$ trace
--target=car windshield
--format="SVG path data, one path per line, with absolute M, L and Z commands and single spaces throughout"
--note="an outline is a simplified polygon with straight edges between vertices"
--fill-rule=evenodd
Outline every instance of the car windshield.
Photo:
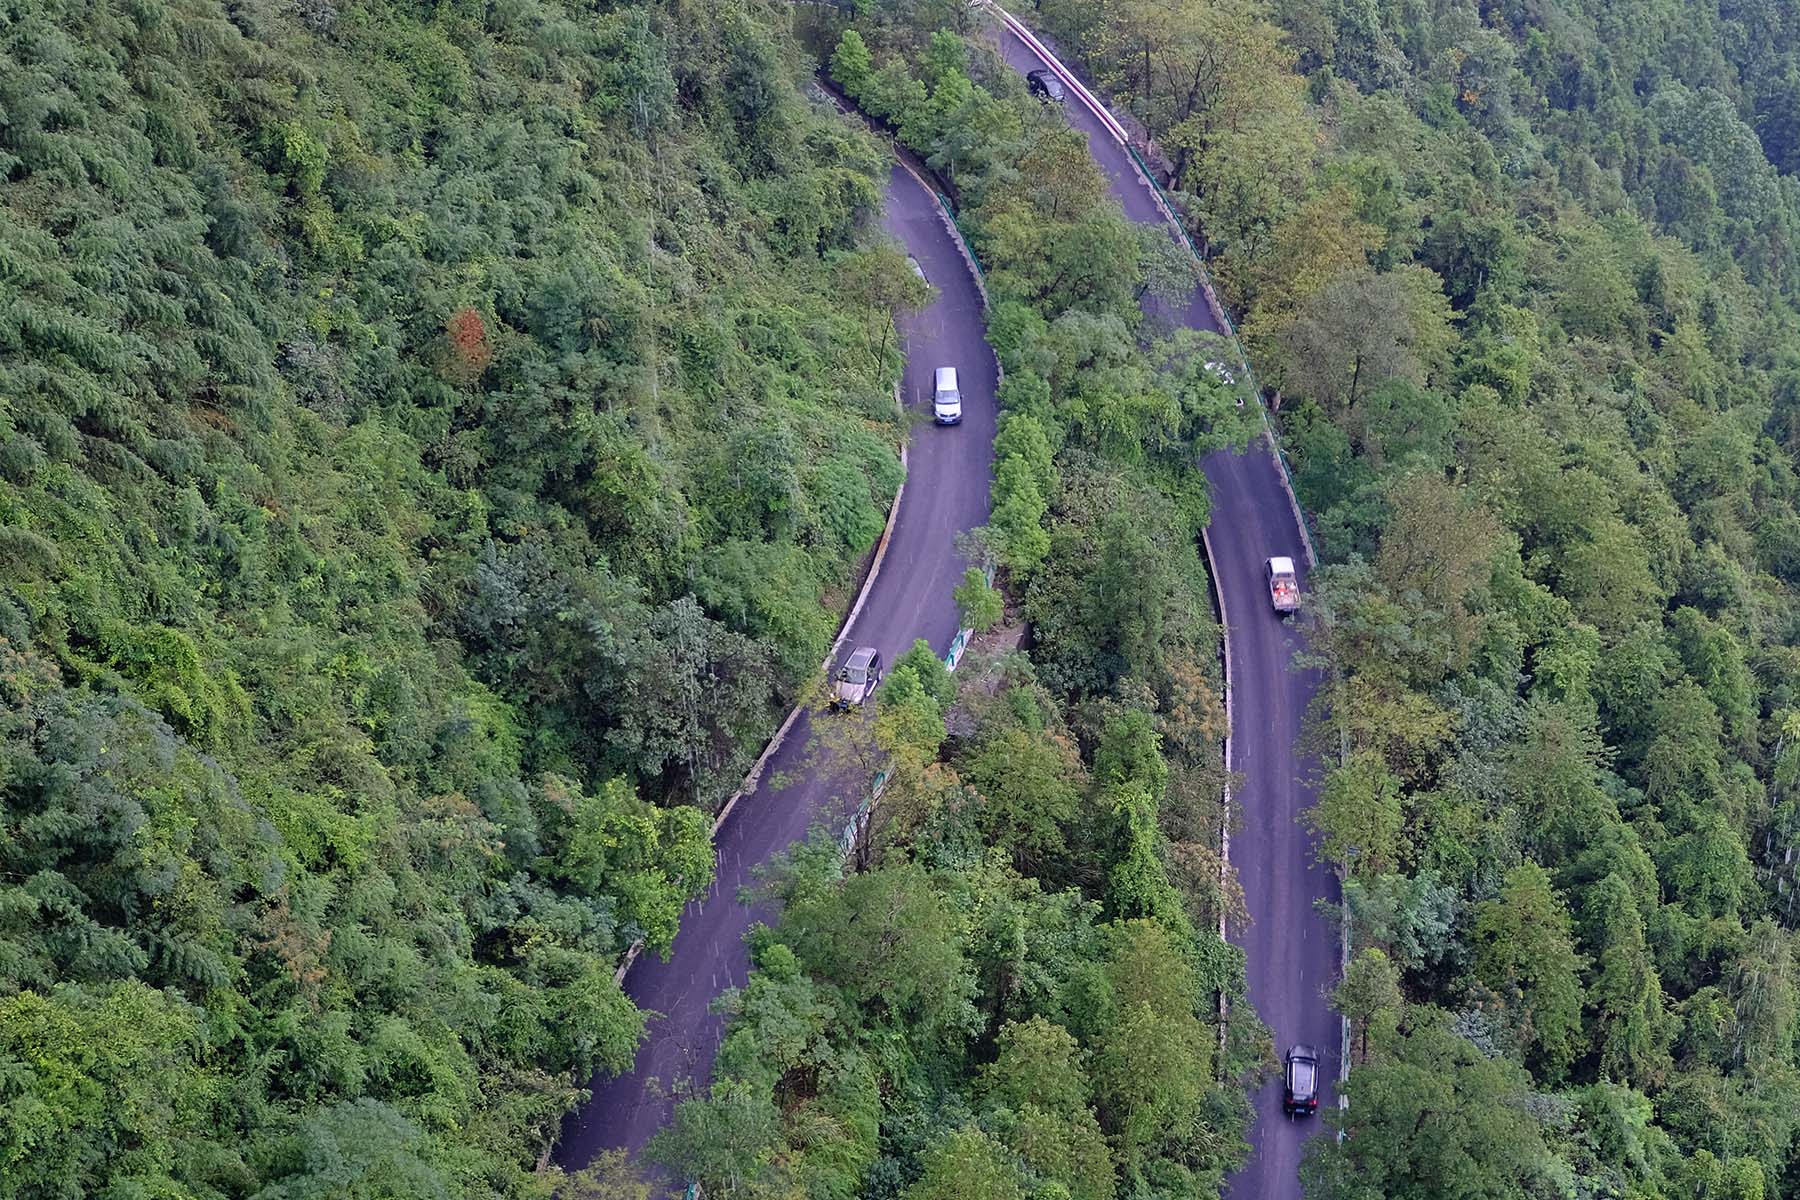
M 1302 1059 L 1290 1059 L 1291 1087 L 1296 1097 L 1309 1095 L 1314 1089 L 1315 1064 L 1310 1061 Z
M 867 676 L 866 668 L 852 665 L 844 668 L 840 676 L 843 681 L 853 684 L 861 684 L 866 682 Z

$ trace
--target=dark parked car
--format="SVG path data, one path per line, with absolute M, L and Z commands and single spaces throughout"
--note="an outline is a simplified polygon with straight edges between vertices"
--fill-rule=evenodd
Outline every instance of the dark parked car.
M 839 670 L 832 694 L 831 705 L 833 709 L 846 710 L 862 706 L 874 692 L 881 679 L 881 658 L 878 650 L 873 647 L 860 647 L 852 653 Z
M 1045 101 L 1060 103 L 1064 101 L 1065 93 L 1062 81 L 1050 70 L 1041 69 L 1029 72 L 1026 77 L 1028 88 L 1031 94 Z
M 1297 1044 L 1289 1050 L 1286 1061 L 1284 1092 L 1284 1109 L 1289 1116 L 1307 1116 L 1316 1113 L 1318 1107 L 1319 1073 L 1318 1069 L 1319 1057 L 1316 1048 L 1303 1044 Z

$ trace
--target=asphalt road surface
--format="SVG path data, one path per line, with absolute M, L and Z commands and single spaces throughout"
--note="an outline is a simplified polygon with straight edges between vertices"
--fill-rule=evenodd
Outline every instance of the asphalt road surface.
M 1335 877 L 1318 865 L 1299 815 L 1313 803 L 1317 763 L 1298 754 L 1302 720 L 1320 681 L 1316 672 L 1296 670 L 1291 661 L 1302 640 L 1292 624 L 1277 617 L 1269 601 L 1263 567 L 1268 556 L 1289 555 L 1305 575 L 1302 536 L 1281 485 L 1278 466 L 1260 441 L 1243 456 L 1219 451 L 1203 461 L 1214 505 L 1208 533 L 1228 622 L 1234 693 L 1233 768 L 1244 776 L 1235 798 L 1241 823 L 1232 840 L 1231 857 L 1244 891 L 1250 923 L 1229 932 L 1246 953 L 1250 1000 L 1273 1034 L 1278 1056 L 1295 1043 L 1310 1043 L 1320 1051 L 1321 1076 L 1335 1081 L 1340 1062 L 1340 1022 L 1326 996 L 1335 983 L 1338 943 L 1335 925 L 1316 913 L 1314 899 L 1339 900 Z M 1321 1128 L 1316 1120 L 1291 1120 L 1282 1111 L 1281 1079 L 1277 1075 L 1254 1095 L 1257 1113 L 1251 1160 L 1228 1186 L 1233 1200 L 1268 1200 L 1301 1196 L 1297 1172 L 1303 1141 Z M 1104 123 L 1070 90 L 1063 108 L 1072 125 L 1086 133 L 1093 153 L 1130 219 L 1168 228 L 1152 194 Z M 999 44 L 1008 63 L 1022 72 L 1047 66 L 1029 46 L 1003 27 Z M 1163 314 L 1192 327 L 1218 331 L 1198 289 L 1183 311 Z M 1320 1105 L 1336 1102 L 1328 1086 Z
M 919 423 L 909 446 L 909 470 L 900 510 L 879 575 L 839 652 L 841 658 L 860 645 L 875 645 L 889 663 L 922 636 L 942 655 L 956 634 L 958 621 L 952 593 L 967 567 L 954 551 L 955 535 L 987 521 L 996 412 L 997 367 L 985 342 L 982 300 L 932 194 L 896 164 L 888 183 L 885 224 L 920 264 L 938 296 L 931 306 L 900 323 L 907 357 L 902 394 Z M 625 979 L 625 991 L 640 1008 L 655 1012 L 631 1073 L 594 1081 L 592 1098 L 566 1120 L 555 1160 L 572 1170 L 586 1165 L 602 1150 L 623 1149 L 634 1155 L 671 1117 L 675 1094 L 707 1084 L 723 1026 L 710 1007 L 723 990 L 745 984 L 749 965 L 742 937 L 753 921 L 772 917 L 739 903 L 739 890 L 754 882 L 752 871 L 807 834 L 817 820 L 841 828 L 845 812 L 860 800 L 870 780 L 835 780 L 808 757 L 811 718 L 803 713 L 764 770 L 762 787 L 741 799 L 717 835 L 717 876 L 709 894 L 686 907 L 668 963 L 642 954 Z M 930 420 L 934 368 L 955 365 L 964 402 L 964 420 L 959 426 L 937 427 Z

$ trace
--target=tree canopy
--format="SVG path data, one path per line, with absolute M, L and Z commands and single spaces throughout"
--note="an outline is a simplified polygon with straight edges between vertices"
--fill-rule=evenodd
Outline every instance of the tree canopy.
M 1305 1174 L 1308 1196 L 1785 1195 L 1800 1186 L 1794 1107 L 1794 713 L 1796 624 L 1794 375 L 1800 254 L 1794 87 L 1800 68 L 1800 19 L 1783 4 L 1343 4 L 1318 0 L 1085 5 L 1044 0 L 1047 29 L 1146 128 L 1247 332 L 1253 365 L 1282 398 L 1277 418 L 1325 561 L 1306 600 L 1311 653 L 1332 671 L 1315 722 L 1331 758 L 1311 820 L 1322 855 L 1340 870 L 1356 954 L 1334 1001 L 1353 1023 L 1345 1139 L 1312 1142 Z M 1209 167 L 1207 157 L 1252 96 L 1265 145 Z M 1280 184 L 1256 191 L 1232 177 L 1257 168 Z
M 10 8 L 0 36 L 0 779 L 0 1196 L 548 1196 L 535 1162 L 591 1074 L 630 1064 L 645 1021 L 613 982 L 620 955 L 636 939 L 666 954 L 684 904 L 711 881 L 710 817 L 821 660 L 858 558 L 873 545 L 899 480 L 894 313 L 920 301 L 916 278 L 876 229 L 887 149 L 793 87 L 797 53 L 776 10 L 656 1 L 595 9 L 549 0 L 496 8 L 32 1 Z

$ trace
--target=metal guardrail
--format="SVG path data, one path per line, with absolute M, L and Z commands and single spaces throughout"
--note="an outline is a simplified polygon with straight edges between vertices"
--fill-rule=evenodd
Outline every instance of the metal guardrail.
M 944 657 L 946 668 L 953 672 L 972 637 L 973 629 L 962 629 L 957 633 Z
M 978 279 L 984 283 L 986 279 L 985 270 L 973 252 L 972 245 L 951 201 L 944 193 L 933 189 L 933 193 L 949 220 L 958 237 L 962 241 L 966 254 L 967 261 L 972 265 Z M 983 294 L 985 300 L 985 290 Z
M 847 855 L 861 835 L 877 801 L 891 778 L 892 773 L 889 768 L 884 767 L 875 775 L 869 795 L 860 803 L 839 835 L 840 854 Z

